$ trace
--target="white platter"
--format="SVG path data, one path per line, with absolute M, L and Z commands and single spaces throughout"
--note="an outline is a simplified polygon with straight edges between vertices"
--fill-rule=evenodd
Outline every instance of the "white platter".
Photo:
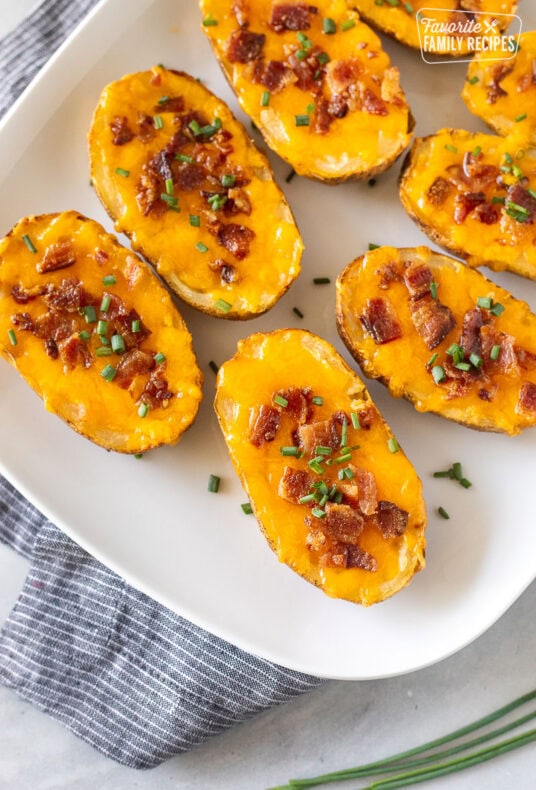
M 313 287 L 312 277 L 336 274 L 371 242 L 406 246 L 427 242 L 399 205 L 396 187 L 399 164 L 371 189 L 366 183 L 330 187 L 296 178 L 287 187 L 288 166 L 271 156 L 275 171 L 293 207 L 307 248 L 300 279 L 269 315 L 245 324 L 226 322 L 180 308 L 192 332 L 199 361 L 206 375 L 205 397 L 198 420 L 178 446 L 155 451 L 141 460 L 104 453 L 43 410 L 42 402 L 7 364 L 0 364 L 0 469 L 22 492 L 78 543 L 137 587 L 194 622 L 245 649 L 291 668 L 332 678 L 365 679 L 395 675 L 418 669 L 448 656 L 481 634 L 508 608 L 536 576 L 536 546 L 534 485 L 536 438 L 534 430 L 514 439 L 474 432 L 432 416 L 418 415 L 407 402 L 393 401 L 382 386 L 372 382 L 369 389 L 423 480 L 430 518 L 426 569 L 397 597 L 368 610 L 329 599 L 276 561 L 251 516 L 243 515 L 239 505 L 246 499 L 234 474 L 212 410 L 214 377 L 207 363 L 212 359 L 220 363 L 234 353 L 237 340 L 251 332 L 285 326 L 309 328 L 331 341 L 345 354 L 334 327 L 334 286 Z M 74 208 L 113 228 L 88 183 L 86 131 L 102 86 L 124 74 L 160 63 L 198 75 L 243 118 L 199 28 L 200 17 L 195 0 L 129 0 L 109 0 L 101 2 L 12 109 L 0 127 L 0 233 L 5 233 L 22 215 Z M 463 64 L 425 65 L 419 55 L 388 41 L 385 46 L 402 72 L 402 80 L 418 123 L 417 134 L 430 133 L 443 125 L 482 129 L 459 98 L 466 68 Z M 474 486 L 468 491 L 430 475 L 459 459 Z M 536 284 L 506 275 L 494 278 L 536 308 Z M 525 29 L 536 28 L 536 8 L 527 2 L 521 8 Z M 223 477 L 219 495 L 206 492 L 210 472 Z M 438 504 L 447 507 L 452 519 L 445 522 L 435 515 Z M 292 313 L 293 305 L 305 312 L 303 322 Z

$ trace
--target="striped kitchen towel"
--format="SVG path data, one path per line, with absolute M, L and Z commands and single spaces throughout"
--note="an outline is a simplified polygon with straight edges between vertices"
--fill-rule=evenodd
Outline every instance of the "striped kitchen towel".
M 122 579 L 95 560 L 49 522 L 6 481 L 0 478 L 0 539 L 31 560 L 30 570 L 18 601 L 0 633 L 0 680 L 105 754 L 126 765 L 147 769 L 268 707 L 318 686 L 320 679 L 296 673 L 250 655 L 200 629 L 126 584 Z M 19 27 L 0 42 L 0 114 L 6 110 L 71 29 L 94 4 L 96 0 L 45 0 Z

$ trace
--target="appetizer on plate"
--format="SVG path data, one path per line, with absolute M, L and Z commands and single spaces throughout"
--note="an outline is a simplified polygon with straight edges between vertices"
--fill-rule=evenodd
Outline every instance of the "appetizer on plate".
M 434 242 L 465 259 L 470 266 L 487 266 L 496 271 L 507 270 L 536 280 L 536 150 L 521 144 L 517 138 L 506 138 L 461 130 L 443 129 L 436 134 L 416 140 L 404 163 L 400 184 L 400 198 L 408 214 Z
M 471 42 L 475 37 L 475 33 L 464 27 L 474 19 L 472 13 L 476 11 L 487 15 L 478 17 L 486 34 L 491 24 L 500 33 L 504 32 L 510 24 L 510 18 L 501 16 L 515 14 L 518 4 L 517 0 L 412 0 L 408 3 L 404 0 L 347 0 L 349 5 L 356 8 L 363 18 L 383 32 L 410 47 L 423 50 L 430 53 L 457 57 L 475 52 L 475 44 Z M 420 37 L 416 15 L 421 11 L 426 11 L 426 17 L 440 24 L 457 26 L 453 32 L 437 33 L 422 26 L 422 31 L 426 33 Z M 451 36 L 455 41 L 446 50 L 440 38 Z
M 274 180 L 267 158 L 256 148 L 227 106 L 194 78 L 159 66 L 147 71 L 128 75 L 104 88 L 95 112 L 89 135 L 91 175 L 98 196 L 115 223 L 116 230 L 129 235 L 133 248 L 142 253 L 167 283 L 186 303 L 217 318 L 250 319 L 270 309 L 298 276 L 303 245 L 287 201 Z
M 426 515 L 419 478 L 369 396 L 365 386 L 330 344 L 309 332 L 283 328 L 269 334 L 257 333 L 239 343 L 237 354 L 219 369 L 215 408 L 234 466 L 248 495 L 260 528 L 280 560 L 329 595 L 365 605 L 381 601 L 401 590 L 424 565 Z
M 462 96 L 469 109 L 500 135 L 509 135 L 514 133 L 532 144 L 536 143 L 536 31 L 529 31 L 521 35 L 515 56 L 510 56 L 504 59 L 490 60 L 490 54 L 482 52 L 477 54 L 468 67 L 467 79 L 463 89 Z
M 200 0 L 204 29 L 225 74 L 236 93 L 242 109 L 251 117 L 270 147 L 299 173 L 332 184 L 351 178 L 368 178 L 390 167 L 410 142 L 413 120 L 399 78 L 399 70 L 391 65 L 378 37 L 343 0 L 316 0 L 314 4 L 281 0 Z
M 381 380 L 394 397 L 405 397 L 421 412 L 432 412 L 472 428 L 515 435 L 524 428 L 536 425 L 536 318 L 527 305 L 461 262 L 423 247 L 408 249 L 382 247 L 358 258 L 347 266 L 337 280 L 337 322 L 340 335 L 367 376 Z
M 61 213 L 23 218 L 0 243 L 0 354 L 13 365 L 44 402 L 46 409 L 62 418 L 76 431 L 105 449 L 138 454 L 163 444 L 174 444 L 195 419 L 201 398 L 202 375 L 195 360 L 190 334 L 168 294 L 148 265 L 122 246 L 97 223 L 71 210 Z

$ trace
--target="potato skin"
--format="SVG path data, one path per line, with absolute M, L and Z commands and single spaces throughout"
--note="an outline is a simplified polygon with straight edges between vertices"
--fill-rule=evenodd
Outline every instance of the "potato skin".
M 294 329 L 281 329 L 270 333 L 258 333 L 240 341 L 236 355 L 220 367 L 217 379 L 215 410 L 235 469 L 249 498 L 261 531 L 279 559 L 312 584 L 321 588 L 327 595 L 367 606 L 386 599 L 403 588 L 424 565 L 426 515 L 420 480 L 403 452 L 391 453 L 387 443 L 392 433 L 371 400 L 363 383 L 328 342 L 308 332 Z M 354 452 L 353 463 L 371 470 L 376 476 L 379 499 L 391 500 L 409 513 L 408 527 L 401 537 L 387 540 L 380 536 L 375 527 L 366 526 L 362 537 L 365 549 L 373 554 L 378 563 L 378 571 L 370 572 L 355 568 L 347 569 L 320 567 L 306 544 L 307 529 L 304 523 L 305 506 L 289 503 L 278 495 L 278 484 L 285 465 L 307 465 L 306 461 L 282 457 L 279 446 L 291 444 L 291 425 L 284 415 L 275 440 L 257 448 L 249 441 L 251 416 L 261 404 L 270 404 L 275 392 L 292 387 L 313 386 L 313 393 L 323 397 L 323 405 L 315 406 L 313 421 L 327 419 L 337 411 L 365 410 L 370 416 L 370 428 L 356 431 L 349 425 L 348 443 L 352 444 L 359 439 L 360 450 Z
M 132 240 L 132 246 L 148 260 L 177 295 L 193 307 L 214 317 L 238 320 L 254 318 L 272 308 L 299 275 L 303 244 L 287 201 L 274 180 L 271 166 L 224 103 L 190 75 L 155 66 L 151 71 L 130 74 L 104 88 L 94 114 L 88 138 L 92 182 L 117 231 L 125 233 Z M 218 118 L 222 128 L 206 135 L 195 131 L 209 126 Z
M 162 445 L 176 443 L 195 418 L 202 395 L 202 377 L 193 352 L 191 336 L 168 294 L 148 265 L 122 246 L 97 223 L 74 211 L 23 218 L 0 243 L 0 354 L 13 365 L 44 402 L 46 409 L 60 417 L 79 433 L 107 450 L 138 454 Z M 146 372 L 133 373 L 131 387 L 125 388 L 101 375 L 108 364 L 117 372 L 132 347 L 144 353 Z M 167 392 L 174 396 L 156 403 L 145 389 L 152 375 L 165 384 Z M 126 355 L 110 351 L 111 335 L 121 331 Z M 95 311 L 95 320 L 86 320 L 82 312 L 88 303 Z M 112 314 L 100 309 L 105 294 L 109 296 Z M 152 403 L 143 419 L 138 412 L 141 402 Z M 140 320 L 139 335 L 131 332 L 133 320 Z M 151 364 L 152 355 L 164 354 L 165 360 Z M 95 352 L 106 344 L 109 354 L 101 357 Z M 42 272 L 38 269 L 53 262 L 59 266 Z M 124 320 L 116 318 L 120 306 Z M 14 331 L 15 345 L 8 338 Z M 25 245 L 25 237 L 34 250 Z
M 536 224 L 518 221 L 509 214 L 506 206 L 493 203 L 495 197 L 507 197 L 507 188 L 519 182 L 519 173 L 526 177 L 526 189 L 536 190 L 536 149 L 528 147 L 518 138 L 506 138 L 454 129 L 443 129 L 432 135 L 416 139 L 403 164 L 399 182 L 399 196 L 406 212 L 431 240 L 449 252 L 463 258 L 470 267 L 487 266 L 496 271 L 507 271 L 536 280 Z M 468 180 L 465 186 L 459 181 L 455 184 L 452 174 L 453 168 L 462 171 L 465 156 L 477 150 L 483 166 L 495 168 L 498 177 L 502 175 L 504 188 L 497 187 L 497 180 L 493 177 L 485 187 L 486 202 L 497 213 L 497 221 L 492 224 L 481 222 L 472 212 L 460 223 L 455 222 L 455 206 L 458 193 L 480 191 Z M 437 178 L 453 183 L 450 194 L 441 205 L 433 204 L 427 196 Z M 518 175 L 501 171 L 503 167 L 517 168 Z
M 408 145 L 415 124 L 403 92 L 398 83 L 398 69 L 392 67 L 379 39 L 343 0 L 324 0 L 315 4 L 317 12 L 310 15 L 310 27 L 296 33 L 295 29 L 275 31 L 270 24 L 273 3 L 268 0 L 247 4 L 247 9 L 242 13 L 235 11 L 238 5 L 230 0 L 199 0 L 203 18 L 217 18 L 218 25 L 203 26 L 217 59 L 241 106 L 262 133 L 267 144 L 299 174 L 334 185 L 350 179 L 368 179 L 390 168 Z M 241 63 L 231 61 L 228 48 L 230 37 L 247 24 L 249 30 L 265 36 L 263 55 L 255 62 L 275 62 L 283 64 L 291 52 L 301 50 L 297 36 L 305 36 L 328 58 L 328 63 L 319 63 L 317 82 L 322 88 L 299 86 L 290 79 L 271 91 L 268 105 L 262 105 L 267 86 L 251 75 L 253 62 Z M 346 63 L 358 63 L 362 86 L 386 97 L 385 111 L 354 109 L 332 120 L 327 131 L 320 133 L 315 131 L 320 99 L 334 97 L 327 72 L 340 66 L 344 69 Z M 334 19 L 337 31 L 326 36 L 322 27 L 324 17 Z M 297 126 L 296 117 L 309 113 L 309 125 Z M 346 23 L 354 23 L 352 28 L 340 27 Z M 357 76 L 351 90 L 358 89 Z M 368 52 L 375 52 L 375 57 L 369 59 Z
M 381 381 L 394 397 L 405 397 L 419 412 L 431 412 L 473 429 L 515 435 L 536 424 L 536 412 L 531 415 L 518 411 L 518 400 L 521 387 L 525 381 L 536 383 L 536 368 L 527 370 L 513 364 L 508 370 L 502 370 L 485 359 L 483 370 L 486 380 L 476 379 L 467 392 L 458 396 L 453 396 L 455 382 L 438 385 L 434 382 L 429 362 L 433 354 L 438 354 L 433 364 L 444 365 L 449 358 L 445 351 L 454 343 L 459 343 L 465 314 L 475 308 L 479 297 L 490 297 L 505 307 L 504 313 L 498 317 L 486 316 L 488 324 L 499 334 L 504 333 L 503 343 L 508 344 L 507 336 L 513 337 L 516 345 L 532 354 L 536 354 L 536 318 L 527 305 L 459 261 L 432 251 L 428 247 L 402 248 L 382 247 L 352 261 L 338 277 L 336 289 L 336 315 L 338 331 L 348 349 L 367 376 Z M 456 326 L 432 352 L 416 331 L 411 318 L 409 294 L 402 280 L 402 273 L 407 263 L 423 264 L 432 271 L 440 302 L 450 308 L 456 320 Z M 382 345 L 376 344 L 359 319 L 369 299 L 387 298 L 394 309 L 402 329 L 401 338 Z M 381 284 L 386 267 L 398 275 L 388 286 Z M 494 395 L 490 401 L 483 400 L 479 393 L 482 387 Z

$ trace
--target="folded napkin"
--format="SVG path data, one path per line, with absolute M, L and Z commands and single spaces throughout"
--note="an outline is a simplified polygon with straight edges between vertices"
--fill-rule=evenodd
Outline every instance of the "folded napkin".
M 130 767 L 149 768 L 266 708 L 319 685 L 319 679 L 291 671 L 248 654 L 186 621 L 136 590 L 81 549 L 34 508 L 11 485 L 0 476 L 0 540 L 31 560 L 31 567 L 19 599 L 0 633 L 0 681 L 16 690 L 23 697 L 58 720 L 103 753 Z M 44 0 L 19 28 L 0 41 L 0 114 L 5 111 L 78 21 L 94 6 L 96 0 Z

